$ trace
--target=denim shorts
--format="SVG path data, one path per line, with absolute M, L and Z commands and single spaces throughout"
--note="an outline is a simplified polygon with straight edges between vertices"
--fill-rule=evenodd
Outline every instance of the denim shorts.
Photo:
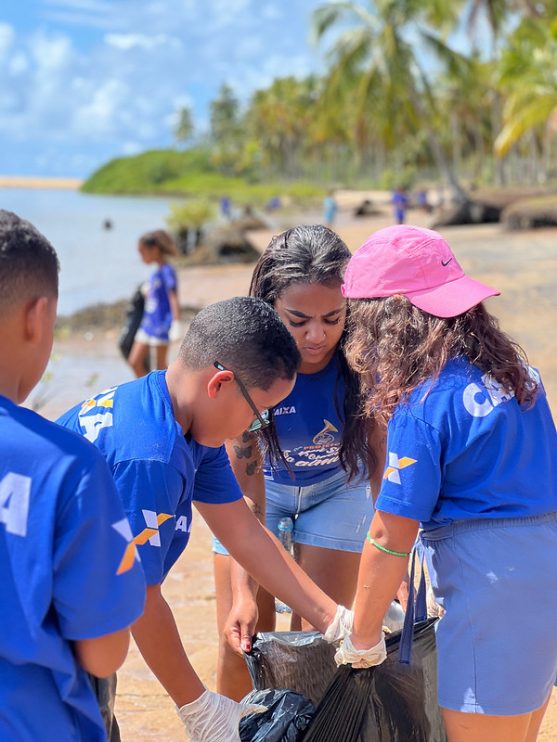
M 535 711 L 545 702 L 557 678 L 557 512 L 545 515 L 517 518 L 463 521 L 422 533 L 421 540 L 425 550 L 433 591 L 437 601 L 446 611 L 438 623 L 437 638 L 439 681 L 439 705 L 451 710 L 492 715 L 514 715 Z
M 342 470 L 315 484 L 303 486 L 280 484 L 270 479 L 265 479 L 266 493 L 266 527 L 277 535 L 279 519 L 286 517 L 293 518 L 293 542 L 335 550 L 361 553 L 373 514 L 373 504 L 369 481 L 360 479 L 348 483 L 346 473 Z M 229 554 L 221 543 L 214 537 L 213 542 L 213 552 L 224 555 Z

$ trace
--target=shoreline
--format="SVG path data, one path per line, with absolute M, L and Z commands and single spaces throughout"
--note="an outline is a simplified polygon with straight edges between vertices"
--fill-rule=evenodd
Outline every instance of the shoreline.
M 25 188 L 48 189 L 55 189 L 78 190 L 85 180 L 80 178 L 64 177 L 36 176 L 22 176 L 0 175 L 0 188 Z

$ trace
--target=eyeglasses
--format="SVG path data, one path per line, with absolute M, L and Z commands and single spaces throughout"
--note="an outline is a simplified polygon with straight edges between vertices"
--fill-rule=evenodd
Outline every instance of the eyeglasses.
M 258 409 L 243 383 L 235 372 L 232 372 L 242 395 L 247 402 L 254 413 L 256 418 L 247 429 L 247 432 L 255 432 L 264 429 L 270 425 L 270 419 L 269 412 L 267 409 L 260 411 Z M 219 362 L 215 360 L 214 365 L 217 370 L 222 371 L 231 370 L 226 368 Z

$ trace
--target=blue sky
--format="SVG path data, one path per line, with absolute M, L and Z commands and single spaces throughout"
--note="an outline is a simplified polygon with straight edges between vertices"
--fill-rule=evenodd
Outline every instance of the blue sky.
M 324 70 L 323 52 L 310 42 L 310 22 L 312 11 L 326 0 L 123 0 L 0 0 L 0 174 L 86 176 L 110 158 L 173 144 L 172 132 L 177 109 L 184 104 L 191 107 L 198 132 L 207 127 L 209 104 L 225 81 L 232 86 L 240 100 L 246 101 L 255 89 L 267 86 L 275 77 L 289 75 L 301 76 Z M 457 46 L 468 47 L 469 40 L 462 32 L 456 35 Z
M 322 68 L 321 53 L 309 42 L 310 14 L 323 0 L 157 0 L 1 0 L 0 17 L 0 174 L 27 174 L 85 176 L 109 158 L 150 148 L 171 146 L 174 112 L 183 104 L 191 105 L 198 130 L 207 125 L 208 104 L 224 81 L 230 84 L 243 101 L 253 90 L 267 85 L 274 77 L 291 74 L 300 76 Z

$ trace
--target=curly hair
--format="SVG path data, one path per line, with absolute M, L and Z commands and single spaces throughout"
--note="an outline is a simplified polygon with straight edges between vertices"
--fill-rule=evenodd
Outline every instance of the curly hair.
M 415 388 L 427 380 L 435 380 L 447 362 L 456 357 L 464 357 L 497 380 L 507 392 L 513 392 L 521 405 L 532 405 L 537 392 L 537 384 L 529 374 L 527 358 L 523 350 L 500 329 L 497 319 L 481 304 L 462 314 L 452 318 L 440 318 L 426 313 L 415 307 L 403 295 L 395 295 L 387 298 L 375 299 L 356 299 L 350 301 L 350 329 L 346 351 L 349 364 L 360 376 L 365 403 L 365 414 L 373 418 L 380 424 L 386 424 L 399 403 L 404 402 Z
M 286 289 L 293 284 L 315 284 L 340 287 L 346 265 L 351 256 L 349 249 L 341 238 L 329 228 L 321 225 L 301 225 L 275 235 L 255 266 L 250 287 L 250 295 L 273 305 Z M 347 334 L 346 326 L 336 351 L 337 366 L 345 388 L 343 409 L 337 411 L 343 422 L 339 455 L 341 464 L 351 480 L 361 472 L 361 462 L 365 461 L 371 471 L 375 465 L 376 458 L 368 443 L 368 434 L 373 422 L 364 419 L 359 377 L 349 368 L 344 351 Z M 284 460 L 274 424 L 263 432 L 272 467 L 280 459 Z

